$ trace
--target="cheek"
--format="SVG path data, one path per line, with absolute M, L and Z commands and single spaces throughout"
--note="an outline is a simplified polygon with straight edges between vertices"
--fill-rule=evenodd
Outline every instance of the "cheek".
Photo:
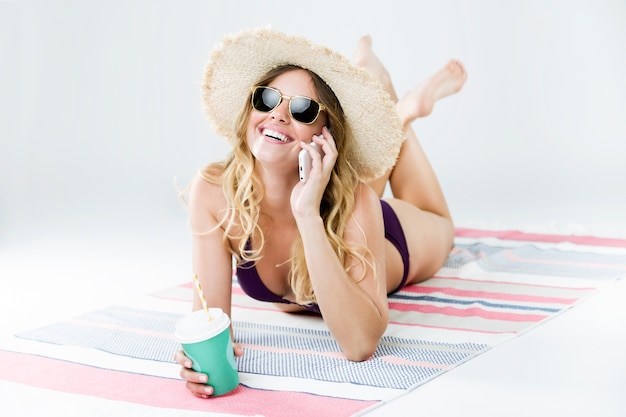
M 324 126 L 328 126 L 328 119 L 325 113 L 326 112 L 322 112 L 318 118 L 313 124 L 312 126 L 315 126 L 315 130 L 320 132 L 321 134 L 322 129 Z
M 257 126 L 258 126 L 262 119 L 263 118 L 258 115 L 258 113 L 253 111 L 248 119 L 246 133 L 248 142 L 253 139 L 256 135 Z
M 247 124 L 248 131 L 252 130 L 253 129 L 264 119 L 265 113 L 261 113 L 257 111 L 252 110 L 250 113 Z
M 321 134 L 324 126 L 326 125 L 327 121 L 326 117 L 320 116 L 314 123 L 310 125 L 294 122 L 295 130 L 297 134 L 301 139 L 305 139 L 306 143 L 310 141 L 312 136 Z

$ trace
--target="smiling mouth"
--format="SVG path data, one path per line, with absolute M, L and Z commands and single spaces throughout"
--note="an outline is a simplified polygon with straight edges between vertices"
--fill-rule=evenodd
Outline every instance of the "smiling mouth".
M 262 133 L 266 136 L 275 140 L 285 143 L 290 142 L 290 139 L 286 136 L 278 132 L 274 131 L 270 129 L 264 129 Z

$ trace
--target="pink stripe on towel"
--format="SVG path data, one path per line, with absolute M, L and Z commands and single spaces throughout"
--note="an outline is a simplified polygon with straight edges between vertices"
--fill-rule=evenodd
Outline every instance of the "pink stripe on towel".
M 414 366 L 418 367 L 431 368 L 445 370 L 450 369 L 452 366 L 444 364 L 439 364 L 423 361 L 414 361 L 406 359 L 393 356 L 383 356 L 378 359 L 391 363 L 398 365 L 407 366 Z
M 530 233 L 512 230 L 494 231 L 465 228 L 456 228 L 455 233 L 456 237 L 477 238 L 487 238 L 492 237 L 506 240 L 527 241 L 552 243 L 569 242 L 581 245 L 621 247 L 626 247 L 626 239 L 608 238 L 589 236 L 567 235 L 557 235 Z
M 59 391 L 113 400 L 166 408 L 241 415 L 257 415 L 261 410 L 266 417 L 290 417 L 349 416 L 377 404 L 377 401 L 361 401 L 320 396 L 303 393 L 252 389 L 241 385 L 230 394 L 205 400 L 196 398 L 188 392 L 181 380 L 150 376 L 104 369 L 43 357 L 0 350 L 0 379 L 51 390 Z
M 491 300 L 497 300 L 516 301 L 538 303 L 542 303 L 563 304 L 568 305 L 578 301 L 574 298 L 564 298 L 523 294 L 517 294 L 497 292 L 463 290 L 455 288 L 430 287 L 423 284 L 405 287 L 402 291 L 407 293 L 424 294 L 442 293 L 446 295 L 458 297 L 475 298 Z
M 409 304 L 394 302 L 389 302 L 389 308 L 400 311 L 412 311 L 429 314 L 439 314 L 447 316 L 466 317 L 480 317 L 486 319 L 519 322 L 538 322 L 548 317 L 549 315 L 535 314 L 506 313 L 489 311 L 477 307 L 467 308 L 445 307 L 441 307 L 433 305 L 423 305 Z

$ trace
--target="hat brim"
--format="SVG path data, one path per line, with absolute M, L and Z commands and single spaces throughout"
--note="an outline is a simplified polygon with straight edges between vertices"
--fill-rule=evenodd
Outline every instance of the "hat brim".
M 367 71 L 351 64 L 345 56 L 322 45 L 315 44 L 302 37 L 290 36 L 269 28 L 246 30 L 226 37 L 213 50 L 205 69 L 203 84 L 204 107 L 209 120 L 216 133 L 230 140 L 236 140 L 236 122 L 251 89 L 259 79 L 272 69 L 285 64 L 296 65 L 316 73 L 329 85 L 337 97 L 344 111 L 348 128 L 355 139 L 355 145 L 348 157 L 361 180 L 366 181 L 377 178 L 395 165 L 404 137 L 393 101 L 380 82 Z

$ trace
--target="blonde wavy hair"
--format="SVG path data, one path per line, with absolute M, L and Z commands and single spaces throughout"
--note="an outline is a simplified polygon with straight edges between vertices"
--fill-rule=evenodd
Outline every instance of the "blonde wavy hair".
M 225 244 L 235 258 L 238 266 L 259 261 L 262 257 L 266 239 L 259 225 L 260 208 L 264 193 L 263 185 L 255 171 L 255 160 L 248 146 L 246 138 L 247 125 L 252 108 L 249 95 L 237 120 L 237 134 L 232 153 L 223 161 L 209 164 L 198 173 L 211 184 L 221 185 L 227 203 L 227 207 L 220 219 L 218 227 L 223 227 Z M 355 200 L 355 192 L 359 183 L 357 173 L 346 157 L 355 140 L 351 131 L 345 121 L 344 113 L 333 91 L 321 78 L 311 71 L 305 70 L 311 75 L 320 102 L 326 106 L 327 124 L 336 142 L 338 156 L 320 205 L 320 212 L 328 239 L 335 252 L 347 271 L 358 264 L 362 266 L 363 274 L 359 279 L 363 279 L 367 266 L 373 266 L 368 259 L 370 252 L 367 247 L 356 248 L 348 246 L 343 237 L 349 217 L 353 211 Z M 290 260 L 289 283 L 296 296 L 296 301 L 303 305 L 315 303 L 316 299 L 307 268 L 302 241 L 299 235 L 292 249 Z M 256 85 L 266 85 L 283 73 L 302 68 L 294 65 L 283 65 L 269 71 Z M 227 239 L 239 239 L 239 244 L 236 249 L 232 249 Z M 248 242 L 252 239 L 259 242 L 257 249 L 252 249 Z

